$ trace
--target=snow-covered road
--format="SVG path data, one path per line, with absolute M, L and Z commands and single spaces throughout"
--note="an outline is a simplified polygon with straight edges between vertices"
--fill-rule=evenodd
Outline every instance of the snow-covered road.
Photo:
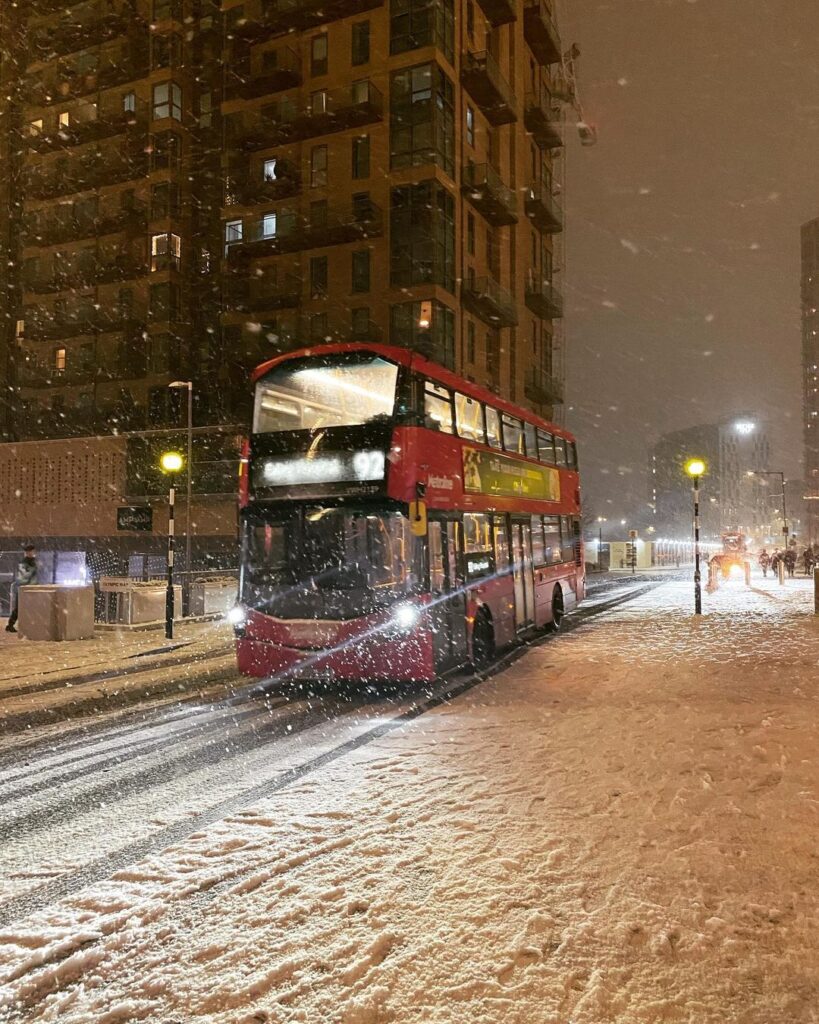
M 412 702 L 303 708 L 304 731 L 290 736 L 281 728 L 295 706 L 230 708 L 233 757 L 204 755 L 211 746 L 225 747 L 226 709 L 198 709 L 136 732 L 124 726 L 96 735 L 96 744 L 32 749 L 34 773 L 6 762 L 0 784 L 3 899 L 19 909 L 0 935 L 0 1019 L 86 1024 L 135 1020 L 215 1024 L 304 1021 L 355 1024 L 458 1022 L 730 1022 L 760 1024 L 819 1021 L 816 757 L 819 635 L 806 582 L 755 581 L 751 592 L 734 583 L 707 597 L 703 620 L 690 617 L 691 583 L 670 582 L 529 651 L 501 674 L 401 725 L 315 765 L 309 775 L 285 772 L 393 719 Z M 23 895 L 50 874 L 60 878 L 98 853 L 145 836 L 150 813 L 157 835 L 214 804 L 220 809 L 195 832 L 67 898 L 25 917 Z M 86 778 L 110 774 L 110 787 L 89 798 Z M 169 765 L 167 737 L 194 756 Z M 279 777 L 288 783 L 254 800 L 248 782 L 261 789 Z M 28 815 L 28 830 L 8 839 L 15 816 Z M 96 804 L 116 801 L 116 818 Z

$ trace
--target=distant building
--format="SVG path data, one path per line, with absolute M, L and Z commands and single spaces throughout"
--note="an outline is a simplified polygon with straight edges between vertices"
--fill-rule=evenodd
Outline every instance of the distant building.
M 805 467 L 805 495 L 819 496 L 819 217 L 803 225 L 801 231 L 801 282 L 803 381 L 804 457 Z M 819 541 L 819 501 L 807 501 L 805 528 L 809 539 L 814 542 Z
M 692 525 L 692 505 L 691 482 L 684 472 L 685 461 L 692 456 L 703 457 L 708 468 L 701 485 L 701 529 L 704 538 L 717 539 L 722 531 L 739 528 L 760 541 L 766 541 L 772 530 L 776 532 L 770 495 L 778 486 L 776 478 L 750 475 L 769 466 L 770 450 L 765 423 L 748 416 L 739 416 L 718 423 L 699 425 L 664 435 L 659 439 L 651 455 L 650 474 L 651 487 L 650 502 L 656 534 L 682 539 L 690 533 Z

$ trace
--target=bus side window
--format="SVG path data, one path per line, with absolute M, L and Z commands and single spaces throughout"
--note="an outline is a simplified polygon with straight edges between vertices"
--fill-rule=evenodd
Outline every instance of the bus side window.
M 463 522 L 465 565 L 465 575 L 467 579 L 473 579 L 491 574 L 493 569 L 491 516 L 481 513 L 464 513 Z
M 561 559 L 564 563 L 573 561 L 575 556 L 574 537 L 574 529 L 571 517 L 560 517 L 561 525 Z
M 533 565 L 542 565 L 547 561 L 546 557 L 544 539 L 543 524 L 542 517 L 534 514 L 531 518 L 532 548 Z
M 483 416 L 482 406 L 480 402 L 460 393 L 455 393 L 456 422 L 458 435 L 462 438 L 479 443 L 485 443 Z
M 434 429 L 450 434 L 454 433 L 453 426 L 452 399 L 450 391 L 446 388 L 427 380 L 425 388 L 424 424 L 427 428 Z
M 491 447 L 498 449 L 502 448 L 500 422 L 498 411 L 491 407 L 485 406 L 486 428 L 488 443 Z
M 428 528 L 430 590 L 433 594 L 443 593 L 445 576 L 444 571 L 442 543 L 442 523 L 437 521 L 430 521 Z
M 503 444 L 506 451 L 518 454 L 524 454 L 524 439 L 522 422 L 518 419 L 504 413 L 501 417 L 503 433 Z
M 562 437 L 555 436 L 555 443 L 556 465 L 561 468 L 565 468 L 567 465 L 566 450 L 566 443 Z
M 504 516 L 496 516 L 494 519 L 494 532 L 496 570 L 499 574 L 509 570 L 509 550 L 506 524 L 506 520 Z
M 538 441 L 539 457 L 541 461 L 550 464 L 554 464 L 555 460 L 554 453 L 554 438 L 552 434 L 538 429 L 537 434 Z
M 577 451 L 575 442 L 567 442 L 567 447 L 569 468 L 577 470 L 578 466 Z
M 538 453 L 536 435 L 536 428 L 531 424 L 524 421 L 524 431 L 525 437 L 526 453 L 529 457 L 537 459 Z
M 544 546 L 545 560 L 547 564 L 558 564 L 561 560 L 561 545 L 560 518 L 555 516 L 543 516 L 544 528 Z

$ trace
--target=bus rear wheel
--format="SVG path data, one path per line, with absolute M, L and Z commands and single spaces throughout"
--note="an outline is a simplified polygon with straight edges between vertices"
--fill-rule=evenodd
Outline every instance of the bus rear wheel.
M 472 660 L 474 668 L 482 668 L 489 664 L 494 656 L 495 648 L 494 628 L 486 612 L 478 612 L 474 621 L 472 640 Z
M 547 627 L 549 631 L 556 632 L 560 630 L 565 613 L 562 590 L 559 586 L 555 586 L 552 597 L 551 608 L 552 615 L 551 620 Z

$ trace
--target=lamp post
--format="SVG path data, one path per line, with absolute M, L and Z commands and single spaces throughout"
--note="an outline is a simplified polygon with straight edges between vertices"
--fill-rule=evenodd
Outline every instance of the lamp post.
M 176 474 L 181 470 L 184 464 L 183 456 L 179 453 L 174 451 L 167 451 L 160 456 L 160 468 L 169 478 L 168 533 L 167 562 L 167 576 L 165 618 L 165 633 L 166 639 L 173 639 L 174 609 L 174 591 L 173 580 L 175 529 L 174 516 Z
M 193 418 L 193 381 L 174 381 L 168 385 L 169 389 L 187 389 L 187 454 L 186 477 L 186 519 L 185 548 L 185 586 L 183 591 L 186 601 L 189 601 L 190 587 L 191 560 L 192 516 L 192 440 Z
M 703 459 L 693 458 L 687 461 L 685 465 L 685 471 L 692 478 L 693 486 L 694 538 L 694 551 L 695 565 L 694 580 L 695 614 L 700 616 L 702 612 L 700 553 L 699 489 L 701 476 L 705 473 L 707 467 Z
M 603 542 L 602 537 L 602 524 L 608 521 L 606 517 L 599 516 L 597 517 L 598 527 L 598 568 L 602 570 L 602 546 Z

